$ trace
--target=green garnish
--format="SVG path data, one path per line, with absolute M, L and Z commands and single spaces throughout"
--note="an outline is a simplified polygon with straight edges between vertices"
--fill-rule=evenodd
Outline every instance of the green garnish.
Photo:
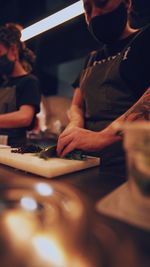
M 45 160 L 53 157 L 57 157 L 58 158 L 56 150 L 57 146 L 55 145 L 48 147 L 44 149 L 40 152 L 37 155 L 41 158 L 45 159 Z M 64 158 L 67 159 L 80 160 L 84 160 L 86 157 L 81 150 L 75 150 L 67 154 Z

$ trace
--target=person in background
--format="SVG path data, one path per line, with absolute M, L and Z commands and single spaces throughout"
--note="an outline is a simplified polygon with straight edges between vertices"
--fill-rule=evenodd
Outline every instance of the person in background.
M 39 83 L 37 77 L 29 73 L 23 66 L 22 61 L 25 57 L 26 49 L 20 40 L 21 34 L 20 30 L 16 26 L 12 24 L 8 24 L 0 27 L 0 76 L 3 77 L 3 81 L 0 86 L 0 136 L 6 136 L 8 139 L 8 145 L 15 147 L 26 144 L 26 132 L 34 127 L 36 115 L 39 111 L 40 107 L 40 96 Z
M 126 178 L 126 164 L 124 151 L 122 145 L 122 134 L 120 134 L 113 127 L 114 123 L 118 122 L 141 120 L 150 120 L 150 77 L 149 73 L 150 65 L 150 26 L 148 25 L 140 29 L 135 29 L 130 26 L 130 13 L 132 6 L 131 0 L 83 0 L 85 12 L 85 17 L 89 31 L 97 41 L 104 44 L 100 50 L 94 51 L 88 56 L 83 70 L 80 76 L 80 82 L 79 86 L 75 91 L 69 115 L 70 122 L 64 132 L 60 134 L 57 146 L 57 152 L 59 156 L 63 157 L 70 152 L 77 149 L 101 158 L 100 170 L 102 174 L 113 174 L 116 176 Z
M 22 42 L 22 52 L 20 52 L 20 61 L 23 67 L 28 73 L 32 73 L 33 71 L 36 59 L 36 55 L 35 54 L 32 50 L 27 47 L 25 42 Z M 23 26 L 21 24 L 15 23 L 8 23 L 7 22 L 6 27 L 13 27 L 19 30 L 21 35 L 21 33 L 22 29 L 23 31 Z

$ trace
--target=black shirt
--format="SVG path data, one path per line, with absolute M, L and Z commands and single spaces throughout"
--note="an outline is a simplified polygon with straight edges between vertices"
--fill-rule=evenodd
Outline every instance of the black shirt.
M 90 65 L 95 64 L 95 62 L 100 62 L 104 60 L 110 60 L 110 58 L 118 55 L 123 49 L 127 48 L 123 59 L 120 65 L 120 74 L 122 78 L 127 82 L 128 86 L 133 88 L 138 92 L 140 97 L 142 93 L 143 95 L 143 90 L 146 90 L 150 84 L 150 28 L 150 24 L 149 24 L 138 31 L 132 34 L 128 37 L 117 42 L 112 45 L 104 45 L 97 53 Z M 89 55 L 85 61 L 84 70 L 87 66 L 87 64 L 91 55 Z M 75 85 L 75 86 L 79 86 L 77 79 Z
M 40 95 L 38 79 L 33 75 L 31 74 L 27 74 L 29 75 L 25 75 L 17 77 L 12 77 L 2 83 L 0 87 L 0 114 L 4 114 L 16 111 L 23 105 L 30 105 L 34 107 L 35 107 L 35 112 L 31 125 L 28 127 L 12 128 L 0 129 L 0 134 L 7 135 L 8 135 L 9 144 L 11 143 L 11 139 L 18 141 L 22 136 L 24 138 L 27 130 L 31 130 L 34 126 L 35 123 L 36 113 L 38 113 L 40 109 Z

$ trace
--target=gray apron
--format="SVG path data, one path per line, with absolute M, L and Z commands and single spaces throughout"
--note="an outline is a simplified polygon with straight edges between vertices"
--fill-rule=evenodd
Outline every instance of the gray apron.
M 16 103 L 16 86 L 1 86 L 0 89 L 0 114 L 5 114 L 16 111 L 17 110 Z M 26 141 L 26 133 L 24 128 L 0 128 L 0 136 L 7 136 L 8 138 L 8 145 L 14 146 L 18 146 L 23 145 Z
M 87 67 L 83 72 L 81 76 L 80 85 L 81 91 L 83 95 L 85 106 L 85 128 L 94 131 L 98 131 L 102 130 L 106 127 L 113 121 L 125 112 L 137 101 L 138 97 L 133 89 L 132 90 L 122 78 L 120 74 L 120 66 L 121 62 L 125 56 L 128 48 L 125 48 L 122 52 L 117 54 L 117 56 L 109 57 L 105 60 L 95 61 L 96 56 L 96 52 L 93 52 L 89 61 Z M 121 142 L 118 142 L 97 153 L 93 155 L 100 156 L 104 165 L 107 166 L 123 166 L 125 167 L 125 156 L 123 148 Z

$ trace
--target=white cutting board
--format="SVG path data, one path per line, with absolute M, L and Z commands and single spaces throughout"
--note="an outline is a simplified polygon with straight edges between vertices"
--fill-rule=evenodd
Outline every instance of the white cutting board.
M 0 163 L 19 169 L 24 171 L 29 172 L 49 178 L 53 178 L 53 177 L 73 172 L 81 170 L 99 165 L 101 159 L 93 157 L 88 157 L 84 160 L 83 161 L 77 160 L 72 160 L 57 158 L 52 158 L 45 160 L 41 158 L 38 158 L 38 157 L 31 153 L 19 154 L 21 153 L 12 153 L 10 148 L 0 148 Z

